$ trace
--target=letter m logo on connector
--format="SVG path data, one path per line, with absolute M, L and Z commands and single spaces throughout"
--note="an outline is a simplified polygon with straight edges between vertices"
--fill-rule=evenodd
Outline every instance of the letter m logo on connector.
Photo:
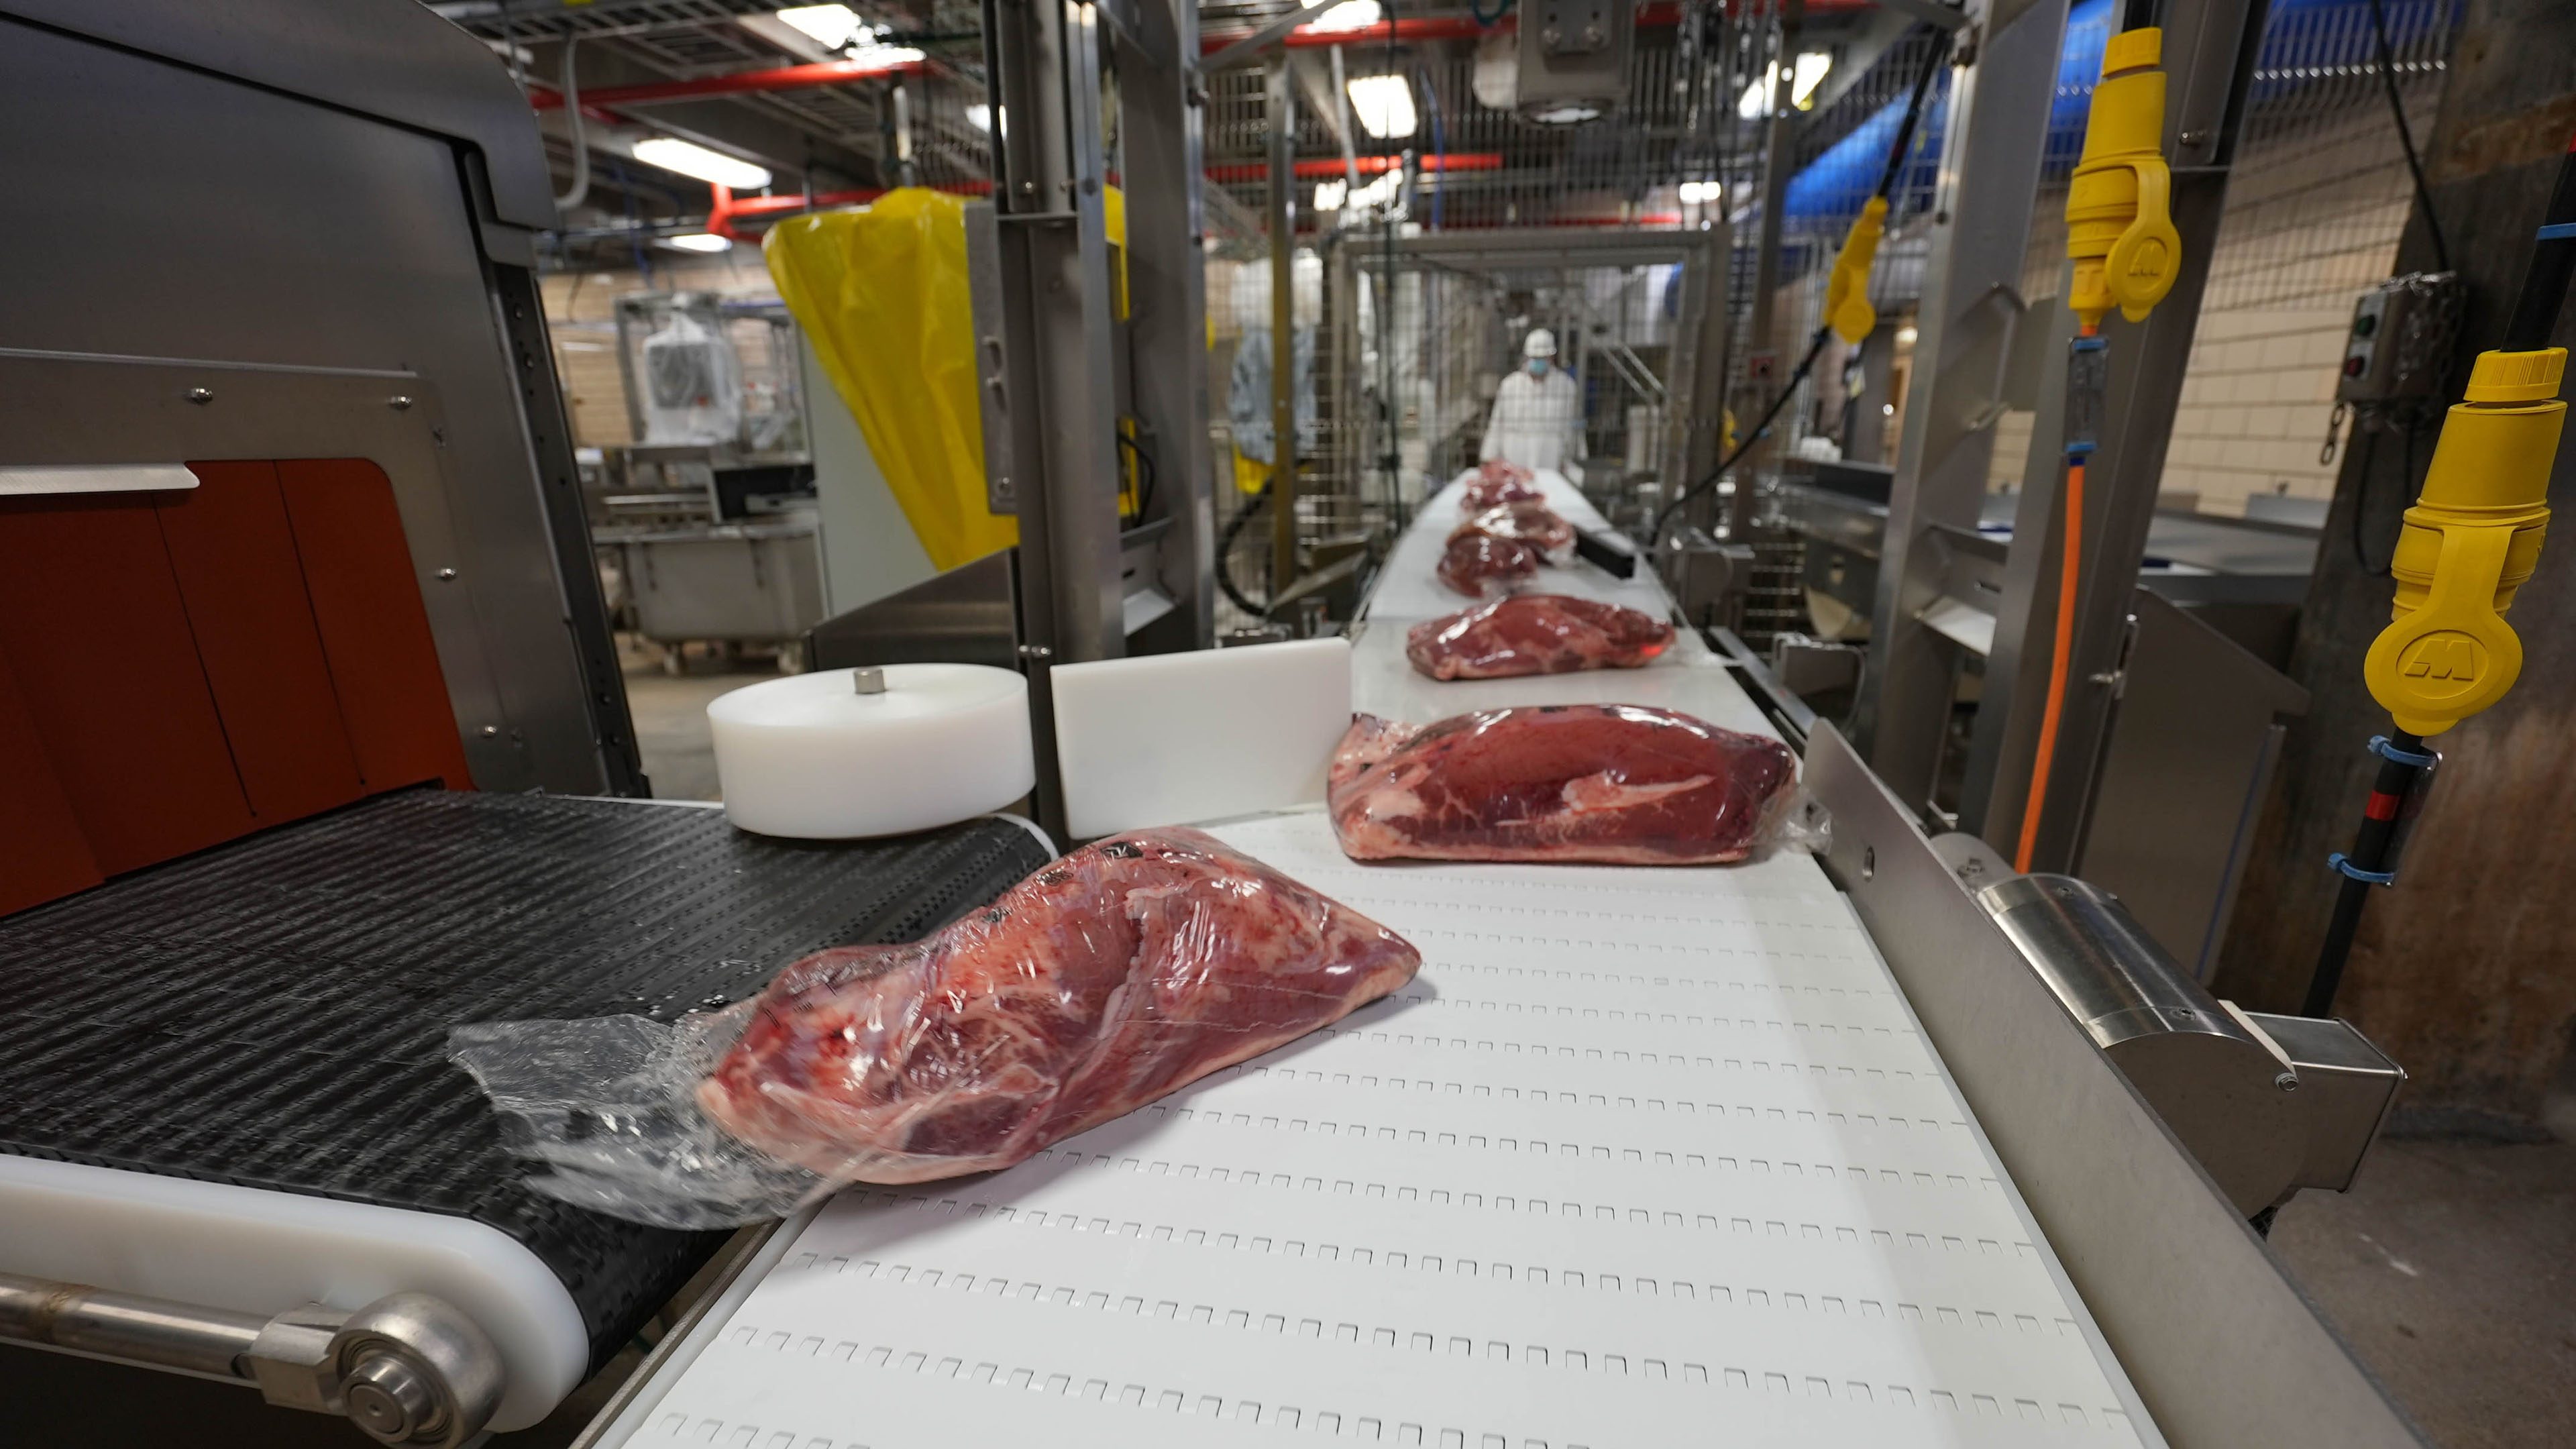
M 2405 677 L 2429 681 L 2448 681 L 2464 687 L 2475 683 L 2481 672 L 2483 652 L 2475 639 L 2465 634 L 2445 631 L 2430 634 L 2416 641 L 2401 660 L 2401 672 Z

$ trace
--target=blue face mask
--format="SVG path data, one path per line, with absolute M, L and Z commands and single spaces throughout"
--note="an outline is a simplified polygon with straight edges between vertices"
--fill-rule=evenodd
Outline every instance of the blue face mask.
M 1548 359 L 1540 356 L 1527 359 L 1526 367 L 1530 375 L 1535 378 L 1544 378 L 1551 368 Z

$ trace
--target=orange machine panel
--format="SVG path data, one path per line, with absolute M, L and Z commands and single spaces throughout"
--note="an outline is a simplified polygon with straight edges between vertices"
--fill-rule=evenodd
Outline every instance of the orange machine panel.
M 297 819 L 355 801 L 365 793 L 335 694 L 274 462 L 194 463 L 201 488 L 152 495 L 204 670 L 210 682 L 235 764 L 259 824 Z
M 50 765 L 44 746 L 5 656 L 0 656 L 0 822 L 0 915 L 98 884 L 103 879 L 74 811 Z
M 80 822 L 96 868 L 113 875 L 228 839 L 252 829 L 254 822 L 196 646 L 151 495 L 113 494 L 0 501 L 0 655 L 6 655 L 52 771 Z
M 470 777 L 390 480 L 377 465 L 362 459 L 286 460 L 276 465 L 313 612 L 359 771 L 369 794 L 435 779 L 452 788 L 471 788 Z

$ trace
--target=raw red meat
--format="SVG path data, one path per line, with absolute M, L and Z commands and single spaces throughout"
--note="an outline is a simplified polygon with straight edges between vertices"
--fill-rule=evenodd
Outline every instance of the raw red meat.
M 1417 671 L 1437 680 L 1482 679 L 1641 666 L 1662 653 L 1675 637 L 1671 626 L 1640 611 L 1591 600 L 1554 594 L 1517 594 L 1410 628 L 1407 654 Z
M 1771 834 L 1795 783 L 1795 757 L 1777 740 L 1728 731 L 1675 712 L 1626 705 L 1514 707 L 1464 714 L 1420 728 L 1360 714 L 1339 746 L 1330 773 L 1329 806 L 1343 852 L 1358 860 L 1401 858 L 1668 865 L 1730 862 L 1742 859 Z
M 701 1105 L 737 1139 L 837 1181 L 913 1182 L 1005 1167 L 1056 1141 L 1129 1112 L 1204 1075 L 1270 1050 L 1331 1022 L 1411 979 L 1420 963 L 1414 947 L 1376 923 L 1194 830 L 1172 828 L 1121 835 L 1050 864 L 983 910 L 911 946 L 831 949 L 794 962 L 764 990 L 740 1039 L 697 1089 Z
M 1525 543 L 1465 529 L 1451 537 L 1435 573 L 1452 590 L 1470 597 L 1483 597 L 1510 589 L 1536 575 L 1541 562 L 1538 551 Z
M 1494 465 L 1488 463 L 1485 471 L 1467 481 L 1460 489 L 1460 505 L 1462 514 L 1473 515 L 1494 507 L 1514 502 L 1543 500 L 1544 494 L 1525 471 L 1516 469 L 1501 473 L 1492 472 Z
M 1452 532 L 1451 541 L 1473 533 L 1530 544 L 1545 554 L 1563 555 L 1574 544 L 1575 528 L 1541 501 L 1525 500 L 1498 505 L 1472 515 Z

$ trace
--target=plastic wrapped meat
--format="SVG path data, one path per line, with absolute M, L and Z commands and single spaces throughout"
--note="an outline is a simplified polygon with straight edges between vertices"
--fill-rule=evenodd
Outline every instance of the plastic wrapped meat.
M 1463 514 L 1473 515 L 1494 507 L 1521 501 L 1543 501 L 1544 495 L 1526 471 L 1513 468 L 1498 473 L 1490 462 L 1478 475 L 1467 480 L 1460 489 L 1460 509 Z
M 999 1168 L 1333 1022 L 1412 979 L 1420 960 L 1413 946 L 1374 922 L 1196 831 L 1173 828 L 1123 834 L 1051 863 L 990 904 L 916 944 L 829 949 L 791 963 L 756 998 L 669 1022 L 638 1016 L 481 1023 L 451 1029 L 450 1057 L 484 1086 L 511 1149 L 551 1170 L 529 1178 L 534 1191 L 613 1216 L 668 1228 L 707 1229 L 778 1218 L 851 1182 L 910 1183 Z
M 1122 1115 L 1196 1079 L 1294 1040 L 1389 992 L 1415 975 L 1419 954 L 1389 930 L 1194 830 L 1166 829 L 1120 835 L 1050 865 L 981 911 L 918 944 L 825 951 L 789 966 L 759 997 L 741 1037 L 697 1091 L 703 1108 L 738 1139 L 835 1181 L 914 1182 L 1009 1166 L 1056 1141 Z
M 1563 595 L 1526 593 L 1506 597 L 1442 618 L 1414 625 L 1408 632 L 1407 655 L 1418 672 L 1437 680 L 1486 679 L 1642 666 L 1671 646 L 1673 627 L 1645 613 L 1615 605 Z
M 1525 500 L 1497 505 L 1474 514 L 1452 531 L 1451 540 L 1473 533 L 1530 544 L 1544 555 L 1565 556 L 1576 540 L 1573 526 L 1540 501 Z
M 1470 530 L 1464 530 L 1451 536 L 1435 574 L 1448 588 L 1474 599 L 1506 592 L 1535 576 L 1542 561 L 1538 551 L 1527 544 Z
M 1350 858 L 1684 865 L 1740 861 L 1778 834 L 1795 791 L 1795 758 L 1779 740 L 1729 731 L 1672 711 L 1624 705 L 1559 705 L 1477 711 L 1418 727 L 1360 714 L 1338 747 L 1330 772 L 1328 804 L 1340 846 Z

